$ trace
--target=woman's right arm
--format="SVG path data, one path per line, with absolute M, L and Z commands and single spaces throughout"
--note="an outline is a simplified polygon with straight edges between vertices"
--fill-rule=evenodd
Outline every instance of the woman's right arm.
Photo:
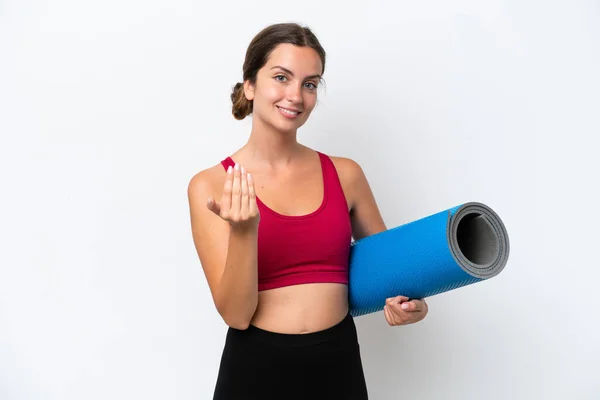
M 220 204 L 213 199 L 215 191 L 214 180 L 209 179 L 209 171 L 203 171 L 192 178 L 188 186 L 188 196 L 193 240 L 217 310 L 227 325 L 233 328 L 244 330 L 248 327 L 258 305 L 257 249 L 258 227 L 259 218 L 252 179 L 239 167 L 227 172 Z

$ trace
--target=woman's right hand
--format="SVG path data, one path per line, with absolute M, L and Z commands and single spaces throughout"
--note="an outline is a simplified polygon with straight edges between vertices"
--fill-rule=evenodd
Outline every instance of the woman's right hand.
M 223 189 L 221 202 L 217 203 L 214 198 L 209 197 L 207 203 L 207 207 L 215 214 L 230 224 L 232 228 L 249 229 L 257 229 L 260 217 L 257 205 L 254 184 L 251 174 L 238 164 L 233 168 L 228 166 L 225 184 Z

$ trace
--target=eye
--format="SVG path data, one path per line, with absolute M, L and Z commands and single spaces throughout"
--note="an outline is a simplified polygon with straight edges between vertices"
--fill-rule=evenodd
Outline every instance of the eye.
M 283 82 L 287 79 L 284 75 L 278 75 L 273 78 L 279 81 L 282 82 Z
M 315 90 L 317 88 L 317 84 L 316 86 L 315 84 L 311 82 L 307 82 L 306 84 L 309 89 L 311 90 Z

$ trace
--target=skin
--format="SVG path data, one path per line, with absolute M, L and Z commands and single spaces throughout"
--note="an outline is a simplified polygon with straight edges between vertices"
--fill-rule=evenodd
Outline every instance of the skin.
M 257 197 L 276 212 L 286 215 L 305 215 L 318 208 L 323 198 L 323 185 L 321 167 L 317 152 L 297 142 L 297 130 L 307 121 L 317 102 L 317 89 L 322 68 L 320 57 L 313 49 L 281 43 L 271 54 L 265 66 L 260 69 L 255 85 L 248 81 L 244 83 L 244 95 L 253 102 L 253 122 L 250 136 L 246 144 L 231 156 L 238 166 L 227 173 L 220 163 L 200 172 L 190 180 L 188 192 L 194 241 L 206 277 L 216 304 L 224 304 L 226 299 L 235 293 L 225 293 L 220 286 L 224 271 L 230 242 L 249 242 L 253 247 L 260 216 L 256 202 Z M 257 292 L 255 305 L 250 289 L 245 295 L 248 300 L 237 304 L 249 304 L 249 309 L 235 315 L 251 315 L 247 322 L 238 322 L 236 326 L 242 329 L 251 324 L 266 330 L 283 333 L 307 333 L 326 329 L 341 321 L 348 313 L 348 293 L 346 284 L 318 283 L 291 286 Z M 347 202 L 354 240 L 387 230 L 363 170 L 355 161 L 342 157 L 331 157 L 339 176 Z M 399 295 L 382 304 L 385 321 L 391 326 L 406 325 L 421 321 L 429 311 L 425 301 Z M 302 111 L 296 118 L 290 119 L 281 114 L 280 107 Z M 225 320 L 233 321 L 231 306 L 225 319 L 225 311 L 219 311 Z M 248 279 L 256 279 L 255 275 L 248 271 Z M 218 310 L 227 309 L 221 305 Z

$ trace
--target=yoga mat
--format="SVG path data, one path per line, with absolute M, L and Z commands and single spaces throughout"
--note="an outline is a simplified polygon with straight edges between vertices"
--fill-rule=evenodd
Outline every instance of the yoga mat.
M 416 299 L 429 297 L 494 277 L 504 269 L 509 255 L 509 238 L 503 222 L 491 208 L 479 202 L 468 202 L 415 221 L 369 236 L 353 242 L 350 251 L 349 284 L 349 294 L 350 312 L 354 317 L 382 310 L 387 298 L 401 295 Z

